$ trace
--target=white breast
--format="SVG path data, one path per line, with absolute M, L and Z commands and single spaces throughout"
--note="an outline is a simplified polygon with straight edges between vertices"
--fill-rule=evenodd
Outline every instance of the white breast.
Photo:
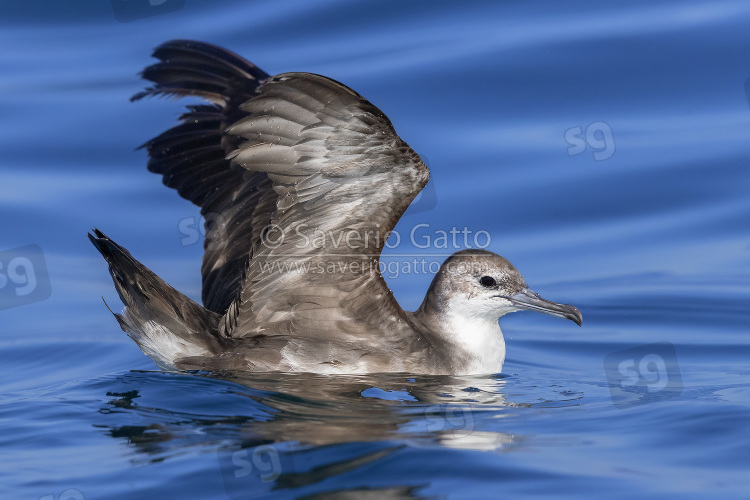
M 502 369 L 506 351 L 504 338 L 497 320 L 489 316 L 474 316 L 468 315 L 463 311 L 454 310 L 447 311 L 443 316 L 443 329 L 446 339 L 452 344 L 457 356 L 469 357 L 470 361 L 459 374 L 480 374 L 499 373 Z

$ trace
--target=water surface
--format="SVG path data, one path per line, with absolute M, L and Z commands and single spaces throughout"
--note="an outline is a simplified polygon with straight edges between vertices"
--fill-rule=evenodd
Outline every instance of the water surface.
M 2 287 L 0 291 L 0 362 L 3 366 L 0 486 L 3 498 L 332 498 L 370 493 L 376 498 L 610 497 L 741 498 L 750 492 L 749 288 L 750 266 L 750 114 L 745 84 L 750 74 L 750 5 L 743 1 L 671 1 L 446 3 L 344 2 L 168 2 L 159 10 L 114 2 L 28 2 L 0 7 L 0 117 L 0 190 Z M 127 101 L 143 84 L 137 77 L 153 47 L 170 38 L 193 38 L 222 45 L 247 57 L 268 72 L 309 71 L 333 77 L 360 92 L 389 115 L 399 134 L 430 164 L 432 184 L 396 227 L 403 241 L 385 252 L 384 262 L 402 262 L 417 254 L 435 263 L 459 248 L 436 248 L 435 235 L 453 228 L 491 235 L 486 247 L 510 259 L 541 295 L 580 307 L 584 326 L 525 311 L 501 319 L 509 354 L 502 374 L 476 377 L 373 376 L 328 377 L 293 374 L 214 375 L 160 372 L 121 331 L 101 300 L 121 308 L 103 261 L 84 235 L 97 225 L 176 288 L 199 300 L 202 236 L 179 230 L 198 223 L 199 211 L 145 170 L 145 153 L 134 148 L 173 123 L 182 106 L 169 100 Z M 417 308 L 433 275 L 397 267 L 385 277 L 404 309 Z M 30 268 L 39 280 L 30 293 L 18 296 Z

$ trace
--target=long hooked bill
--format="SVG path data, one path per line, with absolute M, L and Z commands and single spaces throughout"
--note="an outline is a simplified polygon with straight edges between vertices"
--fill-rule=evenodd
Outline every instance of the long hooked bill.
M 515 306 L 522 309 L 531 310 L 571 320 L 580 326 L 582 325 L 582 314 L 577 308 L 571 305 L 552 302 L 542 298 L 530 289 L 526 288 L 516 294 L 508 296 L 499 296 L 507 299 Z

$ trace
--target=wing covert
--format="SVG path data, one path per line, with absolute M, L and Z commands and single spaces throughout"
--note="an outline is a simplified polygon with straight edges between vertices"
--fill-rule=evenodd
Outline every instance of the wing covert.
M 249 171 L 267 174 L 278 197 L 270 226 L 276 231 L 254 248 L 238 300 L 232 304 L 222 327 L 225 334 L 235 337 L 254 335 L 297 335 L 360 343 L 365 322 L 396 334 L 406 319 L 379 272 L 379 257 L 388 236 L 410 203 L 428 181 L 429 172 L 416 153 L 397 135 L 385 114 L 351 89 L 329 78 L 305 73 L 286 73 L 268 79 L 259 87 L 258 94 L 240 107 L 249 114 L 227 128 L 228 134 L 242 139 L 237 149 L 229 155 L 233 162 Z

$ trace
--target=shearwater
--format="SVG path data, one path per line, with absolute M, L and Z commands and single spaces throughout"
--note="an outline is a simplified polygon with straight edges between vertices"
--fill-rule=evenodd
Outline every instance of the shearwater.
M 388 234 L 429 179 L 429 171 L 416 153 L 397 135 L 389 119 L 378 108 L 340 82 L 312 73 L 287 73 L 270 76 L 245 59 L 211 44 L 177 39 L 160 45 L 152 54 L 160 61 L 146 68 L 141 75 L 155 84 L 132 97 L 134 101 L 146 96 L 199 96 L 208 103 L 189 106 L 177 125 L 146 143 L 150 171 L 163 175 L 163 183 L 200 207 L 206 222 L 205 252 L 202 267 L 202 306 L 175 290 L 99 230 L 88 236 L 107 261 L 115 287 L 126 308 L 115 316 L 121 327 L 161 369 L 224 371 L 287 371 L 329 373 L 406 372 L 424 374 L 476 374 L 500 372 L 505 358 L 505 342 L 497 319 L 507 313 L 525 309 L 567 318 L 581 325 L 582 315 L 574 306 L 546 301 L 530 290 L 519 272 L 505 258 L 485 250 L 462 250 L 447 258 L 436 274 L 418 311 L 406 312 L 398 304 L 378 269 L 379 257 Z M 305 244 L 304 226 L 331 235 L 345 235 L 345 245 Z

